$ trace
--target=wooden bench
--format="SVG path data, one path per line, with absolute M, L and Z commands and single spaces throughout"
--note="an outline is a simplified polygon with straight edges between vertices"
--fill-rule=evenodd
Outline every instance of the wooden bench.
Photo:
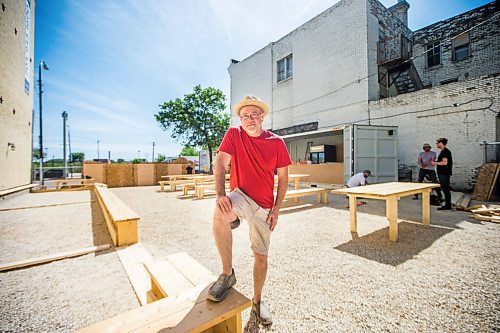
M 160 186 L 160 191 L 164 191 L 165 184 L 166 185 L 170 185 L 170 180 L 166 180 L 168 181 L 160 181 L 158 182 Z
M 137 224 L 141 218 L 113 193 L 109 190 L 105 184 L 94 184 L 94 190 L 104 215 L 109 232 L 115 246 L 120 246 L 133 244 L 138 242 L 138 237 Z
M 197 185 L 195 188 L 195 194 L 198 199 L 203 199 L 205 194 L 205 190 L 215 190 L 215 183 L 211 183 L 213 184 L 205 184 Z M 230 188 L 230 185 L 227 181 L 225 184 L 225 188 L 228 189 Z
M 323 201 L 326 205 L 328 202 L 328 195 L 329 191 L 328 189 L 318 188 L 307 188 L 305 189 L 287 190 L 285 197 L 285 199 L 293 198 L 297 198 L 305 196 L 313 195 L 317 195 L 317 202 L 321 204 L 321 197 L 323 197 Z
M 101 333 L 114 332 L 167 332 L 242 333 L 242 327 L 241 312 L 251 306 L 251 301 L 233 288 L 229 291 L 226 299 L 221 302 L 213 302 L 207 299 L 207 294 L 210 284 L 218 278 L 186 253 L 179 253 L 170 256 L 166 259 L 147 262 L 144 266 L 151 277 L 152 289 L 147 297 L 150 303 L 140 308 L 129 311 L 83 329 L 77 332 L 97 332 Z
M 68 188 L 83 187 L 84 185 L 95 182 L 92 178 L 88 179 L 69 178 L 71 179 L 65 179 L 55 180 L 55 183 L 56 189 L 62 189 L 63 187 Z

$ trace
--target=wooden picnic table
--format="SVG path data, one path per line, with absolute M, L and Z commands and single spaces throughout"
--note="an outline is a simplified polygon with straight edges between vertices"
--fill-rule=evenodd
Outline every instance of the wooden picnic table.
M 386 214 L 389 224 L 389 237 L 390 241 L 397 241 L 398 235 L 397 217 L 398 215 L 398 200 L 402 197 L 422 193 L 422 207 L 423 225 L 430 225 L 430 194 L 433 188 L 439 187 L 439 184 L 410 183 L 402 182 L 390 182 L 385 183 L 362 186 L 351 188 L 332 190 L 332 194 L 346 194 L 349 198 L 350 222 L 351 232 L 357 233 L 357 219 L 356 215 L 357 211 L 357 198 L 366 198 L 386 200 Z
M 288 175 L 289 179 L 289 182 L 293 181 L 294 183 L 294 189 L 297 190 L 299 189 L 299 182 L 301 178 L 309 177 L 309 174 L 290 174 Z M 278 177 L 279 176 L 275 175 L 274 180 L 276 182 L 278 181 Z M 299 200 L 298 196 L 294 198 L 295 202 L 298 202 Z

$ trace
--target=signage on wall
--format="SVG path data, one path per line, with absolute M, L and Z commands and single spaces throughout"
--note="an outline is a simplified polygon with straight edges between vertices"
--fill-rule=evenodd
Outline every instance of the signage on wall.
M 30 73 L 30 36 L 31 14 L 31 0 L 26 0 L 26 7 L 25 30 L 25 66 L 24 70 L 25 72 L 24 81 L 24 85 L 25 91 L 29 96 Z

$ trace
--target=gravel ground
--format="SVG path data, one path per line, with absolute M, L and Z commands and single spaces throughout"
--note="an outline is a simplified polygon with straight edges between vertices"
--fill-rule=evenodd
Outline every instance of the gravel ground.
M 431 227 L 421 226 L 421 203 L 404 197 L 399 204 L 399 240 L 395 243 L 389 242 L 384 202 L 367 199 L 368 204 L 358 208 L 358 235 L 350 234 L 347 201 L 344 196 L 331 196 L 329 205 L 317 205 L 312 201 L 302 200 L 302 204 L 287 202 L 273 235 L 264 298 L 271 307 L 275 323 L 270 329 L 260 328 L 249 317 L 249 309 L 243 313 L 243 322 L 249 332 L 500 332 L 500 289 L 499 284 L 500 224 L 475 221 L 462 212 L 439 212 L 431 207 Z M 23 269 L 0 273 L 0 332 L 71 332 L 140 305 L 116 254 L 112 247 L 110 250 Z M 0 202 L 0 262 L 4 263 L 111 242 L 99 207 L 90 191 L 20 195 Z M 212 233 L 213 197 L 201 200 L 180 197 L 180 193 L 157 192 L 158 187 L 130 187 L 111 190 L 140 215 L 139 240 L 156 259 L 181 251 L 185 251 L 217 275 L 221 268 Z M 248 297 L 252 295 L 252 260 L 247 223 L 234 230 L 234 266 L 238 281 L 236 288 Z

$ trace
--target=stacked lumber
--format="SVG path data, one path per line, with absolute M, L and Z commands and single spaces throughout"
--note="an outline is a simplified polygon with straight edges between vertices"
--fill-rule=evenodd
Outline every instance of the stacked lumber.
M 462 195 L 459 200 L 455 203 L 454 204 L 452 199 L 452 205 L 454 205 L 456 210 L 467 210 L 468 207 L 471 200 L 471 195 L 462 193 Z M 452 197 L 453 199 L 453 196 Z
M 473 213 L 472 217 L 476 219 L 476 220 L 490 222 L 500 223 L 500 206 L 496 205 L 492 205 L 488 207 L 484 206 L 486 205 L 481 205 L 481 207 L 470 211 Z

